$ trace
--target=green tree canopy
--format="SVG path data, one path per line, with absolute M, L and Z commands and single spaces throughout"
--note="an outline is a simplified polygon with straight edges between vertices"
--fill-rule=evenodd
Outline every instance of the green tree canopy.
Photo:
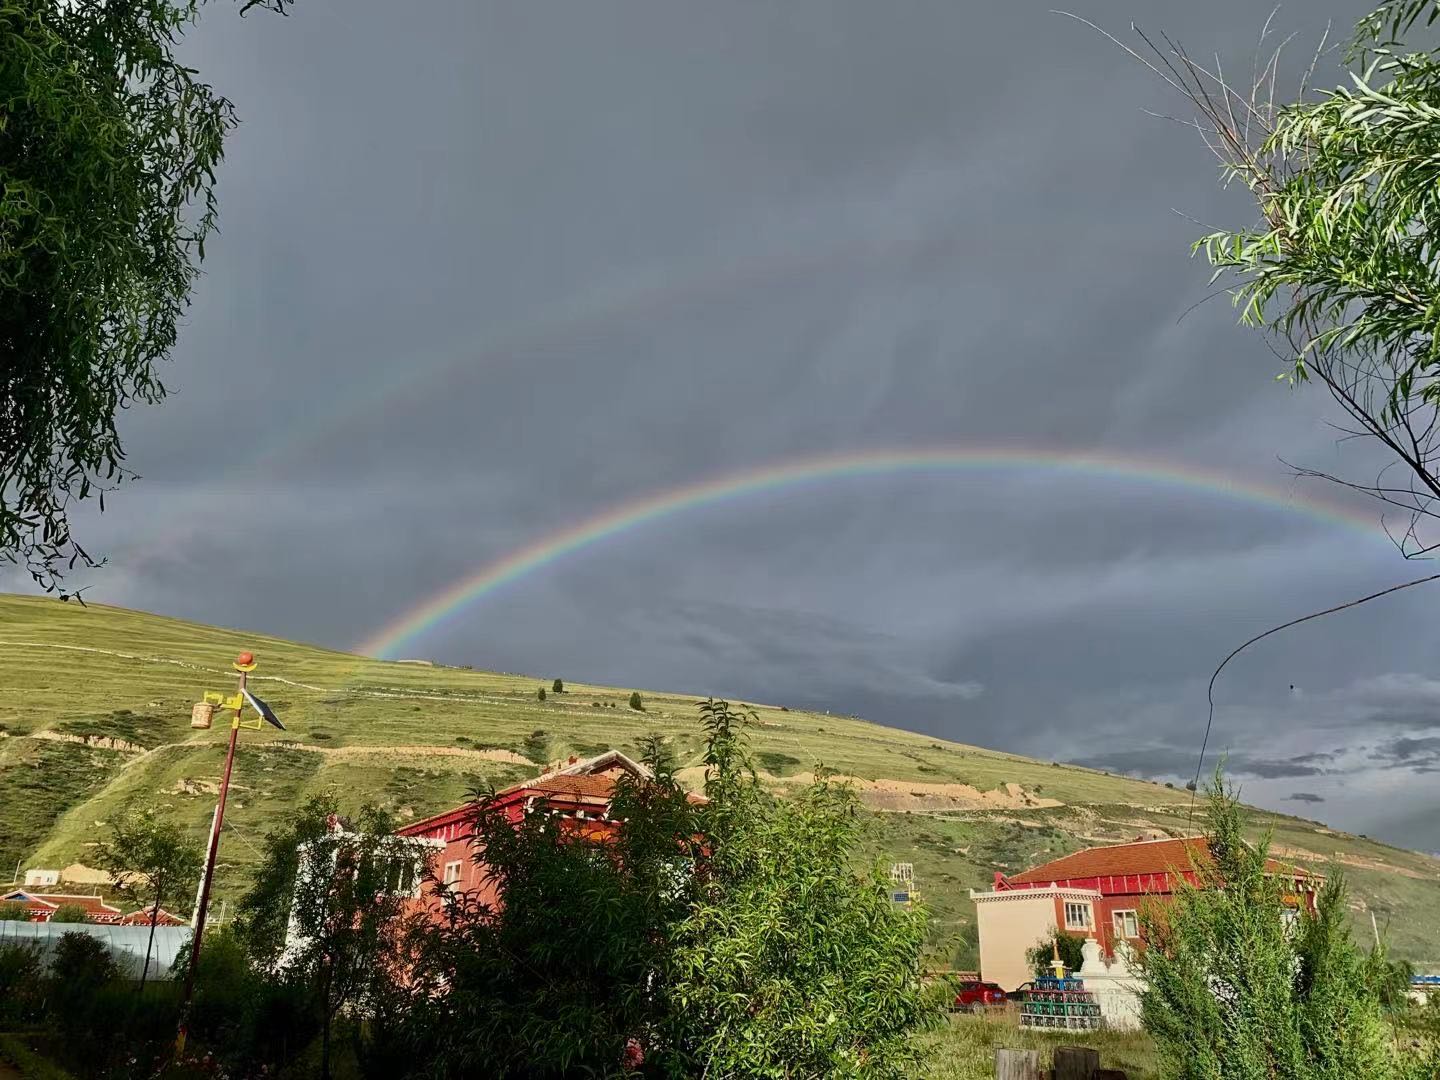
M 404 905 L 419 880 L 418 853 L 411 842 L 393 836 L 394 823 L 386 813 L 368 804 L 346 825 L 338 820 L 333 797 L 313 798 L 287 827 L 266 835 L 265 856 L 254 886 L 238 907 L 237 924 L 240 941 L 261 968 L 306 989 L 321 1031 L 320 1076 L 330 1076 L 332 1027 L 339 1013 L 347 1009 L 364 1014 L 398 968 Z
M 1349 41 L 1347 81 L 1334 89 L 1314 91 L 1309 84 L 1322 56 L 1318 53 L 1296 100 L 1275 104 L 1278 50 L 1251 86 L 1228 84 L 1223 71 L 1207 69 L 1173 43 L 1143 60 L 1194 105 L 1197 127 L 1221 163 L 1225 181 L 1242 182 L 1254 198 L 1259 220 L 1249 227 L 1217 230 L 1196 242 L 1215 268 L 1215 277 L 1228 279 L 1243 321 L 1269 332 L 1286 367 L 1276 378 L 1323 383 L 1349 419 L 1348 431 L 1382 443 L 1397 469 L 1364 483 L 1302 467 L 1299 472 L 1339 482 L 1402 511 L 1406 524 L 1392 528 L 1392 536 L 1408 557 L 1434 550 L 1421 519 L 1440 517 L 1440 334 L 1440 264 L 1433 242 L 1440 201 L 1434 163 L 1440 155 L 1440 51 L 1430 30 L 1440 12 L 1440 0 L 1388 0 L 1359 21 Z
M 1037 941 L 1035 945 L 1026 950 L 1026 959 L 1035 977 L 1046 977 L 1053 974 L 1053 962 L 1057 949 L 1060 958 L 1068 972 L 1077 971 L 1083 963 L 1083 940 L 1080 936 L 1066 933 L 1056 928 L 1050 935 Z
M 149 910 L 148 921 L 150 932 L 140 983 L 142 989 L 147 979 L 155 929 L 160 909 L 169 901 L 185 896 L 198 881 L 203 859 L 199 843 L 174 824 L 159 818 L 153 809 L 142 809 L 126 814 L 113 829 L 111 837 L 100 849 L 98 862 L 111 876 L 120 895 Z
M 133 404 L 159 402 L 166 394 L 155 367 L 173 347 L 207 241 L 216 224 L 215 172 L 235 116 L 231 105 L 175 56 L 176 42 L 197 16 L 201 0 L 12 0 L 0 6 L 0 263 L 0 558 L 26 566 L 36 581 L 53 589 L 63 568 L 95 563 L 70 531 L 69 510 L 76 501 L 99 495 L 129 475 L 115 424 L 118 411 Z M 291 0 L 244 0 L 241 11 L 257 6 L 280 10 Z
M 22 902 L 16 901 L 0 902 L 0 921 L 14 921 L 25 922 L 30 920 L 30 916 L 28 906 Z
M 1383 1016 L 1381 985 L 1386 977 L 1383 956 L 1365 956 L 1349 938 L 1345 885 L 1337 872 L 1322 886 L 1316 912 L 1301 911 L 1288 919 L 1285 895 L 1290 889 L 1283 875 L 1267 873 L 1269 838 L 1253 845 L 1244 838 L 1245 812 L 1218 773 L 1209 794 L 1208 860 L 1197 860 L 1198 885 L 1182 887 L 1172 905 L 1143 910 L 1142 925 L 1147 944 L 1139 962 L 1148 986 L 1142 997 L 1142 1017 L 1171 1076 L 1184 1080 L 1340 1080 L 1355 1077 L 1383 1080 L 1428 1076 L 1437 1064 L 1399 1057 Z
M 388 1034 L 410 1065 L 439 1076 L 704 1076 L 712 1078 L 828 1076 L 897 1077 L 910 1075 L 906 1034 L 922 1016 L 918 963 L 925 916 L 890 903 L 888 878 L 855 860 L 862 819 L 853 791 L 822 779 L 795 799 L 775 800 L 758 785 L 744 744 L 742 716 L 723 702 L 705 703 L 707 802 L 697 804 L 678 784 L 672 757 L 659 739 L 648 739 L 642 754 L 653 776 L 618 781 L 609 817 L 620 827 L 599 829 L 547 812 L 531 812 L 518 825 L 483 792 L 474 808 L 476 858 L 494 890 L 449 893 L 443 923 L 418 927 L 414 940 L 414 978 L 398 990 L 406 1004 L 383 1012 L 402 1021 Z

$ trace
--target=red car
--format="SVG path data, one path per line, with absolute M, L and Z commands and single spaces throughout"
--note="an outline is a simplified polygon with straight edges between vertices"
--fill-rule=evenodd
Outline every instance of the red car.
M 952 1011 L 968 1010 L 978 1014 L 985 1012 L 987 1008 L 1004 1006 L 1007 1001 L 1007 994 L 998 984 L 987 982 L 972 981 L 960 983 L 952 1007 Z

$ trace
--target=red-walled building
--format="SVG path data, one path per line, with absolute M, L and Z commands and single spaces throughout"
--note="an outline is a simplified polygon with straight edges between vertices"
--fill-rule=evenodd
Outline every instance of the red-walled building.
M 118 921 L 119 925 L 129 925 L 150 926 L 154 904 L 123 915 Z M 162 907 L 155 914 L 155 926 L 187 926 L 188 921 L 168 911 Z
M 1113 955 L 1116 943 L 1123 940 L 1140 945 L 1140 911 L 1146 904 L 1167 903 L 1183 882 L 1199 884 L 1195 867 L 1209 860 L 1207 841 L 1202 837 L 1140 841 L 1085 849 L 1011 876 L 996 872 L 992 891 L 970 893 L 976 903 L 983 977 L 1011 989 L 1031 977 L 1024 953 L 1056 928 L 1080 937 L 1095 938 L 1106 956 Z M 1266 871 L 1288 881 L 1287 905 L 1313 911 L 1322 878 L 1295 867 L 1269 859 Z
M 31 922 L 48 922 L 57 910 L 63 907 L 78 907 L 85 912 L 86 921 L 98 924 L 120 924 L 125 916 L 121 909 L 107 904 L 100 897 L 89 895 L 46 894 L 17 889 L 0 896 L 0 903 L 24 903 Z
M 650 770 L 615 750 L 584 760 L 575 757 L 533 779 L 522 781 L 497 793 L 494 800 L 512 822 L 518 824 L 528 812 L 540 808 L 574 822 L 577 835 L 600 838 L 612 834 L 619 824 L 609 817 L 611 799 L 616 781 L 624 773 L 648 779 Z M 438 906 L 438 890 L 445 889 L 473 892 L 480 902 L 492 903 L 495 899 L 494 887 L 475 860 L 471 843 L 472 807 L 467 804 L 397 829 L 397 835 L 440 845 L 433 858 L 434 881 L 427 881 L 422 887 L 419 900 L 430 908 Z

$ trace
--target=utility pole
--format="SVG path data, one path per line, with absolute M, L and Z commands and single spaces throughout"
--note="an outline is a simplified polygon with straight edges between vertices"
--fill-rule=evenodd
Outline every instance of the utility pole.
M 205 704 L 233 709 L 226 757 L 210 834 L 205 864 L 192 923 L 194 930 L 180 1004 L 180 1016 L 175 1048 L 175 1059 L 179 1059 L 183 1053 L 188 1031 L 188 1020 L 207 916 L 207 911 L 239 732 L 242 726 L 258 729 L 268 722 L 283 731 L 283 726 L 268 705 L 256 698 L 247 688 L 247 675 L 257 667 L 253 653 L 241 652 L 232 665 L 238 673 L 237 693 L 228 700 L 215 693 L 205 693 Z M 261 717 L 258 721 L 242 723 L 243 710 L 247 701 Z M 192 726 L 209 727 L 208 709 L 202 721 L 192 719 Z

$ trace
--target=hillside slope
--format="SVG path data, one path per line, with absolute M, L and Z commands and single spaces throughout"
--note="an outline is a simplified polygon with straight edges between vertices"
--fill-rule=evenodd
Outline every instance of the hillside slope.
M 380 662 L 273 638 L 95 605 L 84 608 L 39 598 L 0 596 L 0 866 L 59 866 L 87 860 L 110 820 L 130 803 L 154 804 L 202 838 L 208 826 L 224 752 L 225 725 L 193 732 L 189 712 L 204 690 L 231 690 L 230 659 L 244 648 L 261 661 L 251 684 L 280 713 L 289 731 L 243 732 L 217 883 L 217 899 L 233 902 L 243 889 L 263 834 L 310 794 L 333 788 L 346 804 L 374 801 L 406 820 L 458 804 L 475 786 L 532 776 L 545 761 L 614 747 L 633 752 L 642 736 L 657 732 L 670 738 L 683 764 L 697 765 L 701 746 L 693 697 L 644 691 L 645 712 L 628 708 L 630 690 L 574 684 L 540 702 L 537 678 L 410 663 Z M 918 885 L 932 910 L 936 948 L 943 948 L 974 916 L 966 890 L 987 886 L 996 870 L 1013 871 L 1090 844 L 1154 834 L 1186 835 L 1188 795 L 1156 784 L 962 745 L 848 718 L 755 705 L 761 724 L 751 734 L 757 762 L 778 789 L 800 781 L 819 763 L 855 779 L 863 800 L 876 814 L 871 847 L 879 858 L 914 863 Z M 1399 955 L 1440 966 L 1440 862 L 1286 816 L 1257 811 L 1256 826 L 1271 828 L 1281 851 L 1323 873 L 1343 867 L 1353 887 L 1357 918 L 1367 930 L 1372 909 Z

